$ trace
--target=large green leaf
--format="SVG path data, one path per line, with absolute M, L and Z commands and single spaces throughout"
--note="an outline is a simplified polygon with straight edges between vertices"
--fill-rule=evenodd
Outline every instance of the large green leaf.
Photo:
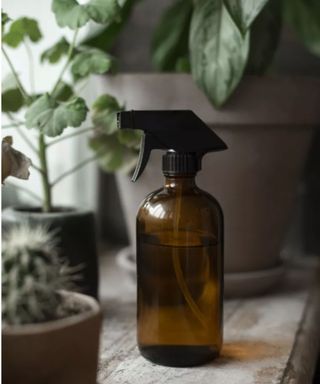
M 132 170 L 136 163 L 137 159 L 137 151 L 135 151 L 126 147 L 120 143 L 118 138 L 117 133 L 110 135 L 98 135 L 90 139 L 89 144 L 92 150 L 96 152 L 99 156 L 98 163 L 102 170 L 106 172 L 113 172 L 119 170 L 125 172 Z
M 107 51 L 111 49 L 116 40 L 116 39 L 122 30 L 131 14 L 133 7 L 138 0 L 125 0 L 121 6 L 120 21 L 114 21 L 110 23 L 105 27 L 100 29 L 95 33 L 91 35 L 84 39 L 83 43 L 84 45 L 101 49 Z
M 54 12 L 57 22 L 60 27 L 68 27 L 72 29 L 76 29 L 85 25 L 90 19 L 96 22 L 104 24 L 108 24 L 114 21 L 120 20 L 120 7 L 117 0 L 92 0 L 85 4 L 81 4 L 76 0 L 53 0 L 52 5 L 52 11 Z
M 41 62 L 47 61 L 52 64 L 53 64 L 59 61 L 62 57 L 68 53 L 70 45 L 67 40 L 63 37 L 62 38 L 49 48 L 42 53 L 41 56 Z
M 68 27 L 72 29 L 76 29 L 85 25 L 89 21 L 90 17 L 85 6 L 80 4 L 75 0 L 52 0 L 52 10 L 55 15 L 57 23 L 60 27 Z
M 96 22 L 106 24 L 110 23 L 114 21 L 120 21 L 121 9 L 117 0 L 91 0 L 87 5 L 87 11 L 91 19 Z
M 13 75 L 8 75 L 2 82 L 2 111 L 5 112 L 17 112 L 24 104 L 24 99 Z
M 113 64 L 113 60 L 111 56 L 101 50 L 97 49 L 88 49 L 84 51 L 77 54 L 74 59 L 71 67 L 71 71 L 75 78 L 82 78 L 87 76 L 91 74 L 102 74 L 110 70 Z
M 245 34 L 253 21 L 258 16 L 262 9 L 266 4 L 270 0 L 223 0 L 225 5 L 234 21 L 240 30 L 242 34 Z M 282 0 L 278 0 L 279 4 Z
M 287 20 L 291 25 L 294 29 L 299 37 L 303 42 L 309 51 L 318 56 L 320 56 L 320 0 L 284 0 L 285 8 L 285 16 Z
M 64 102 L 69 100 L 74 94 L 74 92 L 71 86 L 68 84 L 62 81 L 60 81 L 53 95 L 52 95 L 55 99 L 56 101 L 60 102 Z
M 227 100 L 238 84 L 242 76 L 248 55 L 249 49 L 249 33 L 244 38 L 236 27 L 224 5 L 222 0 L 198 0 L 196 4 L 191 23 L 190 40 L 190 49 L 192 73 L 195 80 L 215 106 L 219 107 Z
M 8 45 L 14 48 L 18 46 L 22 43 L 25 38 L 29 38 L 32 42 L 36 42 L 40 40 L 42 36 L 37 21 L 33 19 L 25 17 L 22 17 L 13 22 L 10 26 L 9 30 L 3 37 L 3 41 Z
M 121 129 L 119 130 L 118 131 L 118 136 L 119 142 L 129 148 L 132 148 L 137 150 L 141 147 L 140 146 L 141 139 L 143 135 L 142 131 L 138 130 L 128 129 Z
M 191 0 L 178 0 L 167 9 L 161 18 L 159 25 L 156 27 L 152 42 L 151 48 L 153 64 L 157 70 L 170 71 L 176 70 L 177 63 L 181 57 L 188 57 L 188 44 L 190 24 L 193 7 Z
M 92 119 L 93 123 L 98 129 L 102 131 L 106 134 L 110 134 L 114 133 L 117 129 L 116 112 L 117 112 L 123 109 L 119 104 L 117 100 L 112 96 L 107 94 L 103 94 L 92 104 Z
M 249 56 L 246 68 L 246 74 L 262 75 L 269 67 L 279 43 L 282 27 L 282 3 L 278 0 L 269 0 L 268 4 L 264 7 L 262 11 L 252 24 L 250 32 L 250 49 Z
M 45 94 L 38 99 L 30 106 L 25 115 L 27 128 L 37 128 L 48 136 L 53 137 L 60 135 L 66 127 L 78 127 L 86 119 L 87 109 L 85 102 L 82 98 L 77 97 L 68 102 L 60 104 L 53 98 L 49 94 Z
M 177 61 L 175 65 L 175 71 L 178 72 L 190 73 L 191 72 L 191 68 L 190 61 L 189 57 L 180 57 Z

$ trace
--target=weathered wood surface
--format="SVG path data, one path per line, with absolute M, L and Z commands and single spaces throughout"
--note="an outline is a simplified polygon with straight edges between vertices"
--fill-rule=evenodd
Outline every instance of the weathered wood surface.
M 195 368 L 169 368 L 154 365 L 140 356 L 136 347 L 135 324 L 135 292 L 124 272 L 118 269 L 110 259 L 106 259 L 107 263 L 102 267 L 102 277 L 101 296 L 105 319 L 102 340 L 99 373 L 99 384 L 176 384 L 211 384 L 215 383 L 224 384 L 307 384 L 311 382 L 319 347 L 320 331 L 320 299 L 318 277 L 316 278 L 317 262 L 300 262 L 289 268 L 282 287 L 273 293 L 257 298 L 225 301 L 224 345 L 221 357 L 210 364 Z

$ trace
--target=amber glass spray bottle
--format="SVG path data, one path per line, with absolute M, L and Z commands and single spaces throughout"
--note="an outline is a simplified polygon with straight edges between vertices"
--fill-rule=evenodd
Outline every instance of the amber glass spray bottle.
M 148 195 L 141 205 L 137 217 L 137 229 L 138 343 L 141 355 L 155 363 L 170 366 L 192 366 L 205 363 L 218 356 L 222 343 L 223 267 L 223 218 L 222 211 L 217 201 L 210 195 L 197 187 L 195 181 L 196 174 L 201 168 L 201 158 L 208 152 L 223 150 L 227 148 L 223 141 L 191 111 L 134 111 L 118 113 L 118 124 L 120 128 L 141 129 L 144 133 L 138 164 L 133 177 L 133 182 L 140 176 L 146 165 L 152 149 L 162 149 L 167 151 L 163 158 L 162 168 L 165 179 L 164 187 Z

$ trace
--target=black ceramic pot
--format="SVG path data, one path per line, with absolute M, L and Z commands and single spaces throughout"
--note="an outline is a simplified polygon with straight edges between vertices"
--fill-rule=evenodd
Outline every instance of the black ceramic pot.
M 40 208 L 24 207 L 11 207 L 4 210 L 2 214 L 2 229 L 4 232 L 14 225 L 18 225 L 24 221 L 31 225 L 42 225 L 46 226 L 51 230 L 55 231 L 58 242 L 58 249 L 61 257 L 68 261 L 71 266 L 82 265 L 81 274 L 81 278 L 76 283 L 81 292 L 97 298 L 98 294 L 98 268 L 94 216 L 92 212 L 79 210 L 68 208 L 56 208 L 54 212 L 46 213 L 41 212 Z

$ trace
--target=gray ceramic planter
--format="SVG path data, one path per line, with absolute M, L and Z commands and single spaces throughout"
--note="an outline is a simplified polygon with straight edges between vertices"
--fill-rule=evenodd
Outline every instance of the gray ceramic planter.
M 217 198 L 223 208 L 225 221 L 225 291 L 228 296 L 238 296 L 262 293 L 273 287 L 282 278 L 283 270 L 280 253 L 290 215 L 294 207 L 294 199 L 300 177 L 314 129 L 320 122 L 320 79 L 308 77 L 250 77 L 246 78 L 228 103 L 220 110 L 215 110 L 195 84 L 189 74 L 129 74 L 99 79 L 98 90 L 115 95 L 129 109 L 191 109 L 215 129 L 216 133 L 227 143 L 229 149 L 223 152 L 207 155 L 203 161 L 203 166 L 197 180 L 199 186 Z M 135 214 L 142 199 L 150 192 L 160 187 L 163 181 L 161 170 L 161 154 L 156 151 L 152 155 L 147 168 L 137 184 L 132 184 L 127 177 L 119 175 L 118 181 L 132 245 L 135 240 Z M 127 266 L 131 265 L 127 253 L 122 259 Z
M 81 279 L 76 282 L 81 292 L 97 298 L 98 294 L 98 268 L 96 244 L 94 216 L 92 212 L 75 210 L 74 209 L 62 208 L 50 213 L 41 213 L 40 209 L 28 207 L 11 207 L 4 210 L 2 216 L 2 227 L 4 232 L 11 226 L 26 222 L 32 225 L 44 225 L 55 232 L 58 242 L 57 246 L 61 256 L 67 260 L 71 266 L 82 265 L 81 274 Z
M 85 311 L 78 314 L 57 320 L 43 323 L 11 326 L 6 324 L 2 330 L 2 379 L 4 384 L 96 384 L 99 346 L 99 338 L 102 319 L 100 307 L 94 299 L 85 295 L 71 292 L 63 292 L 64 299 L 72 306 L 84 307 Z

